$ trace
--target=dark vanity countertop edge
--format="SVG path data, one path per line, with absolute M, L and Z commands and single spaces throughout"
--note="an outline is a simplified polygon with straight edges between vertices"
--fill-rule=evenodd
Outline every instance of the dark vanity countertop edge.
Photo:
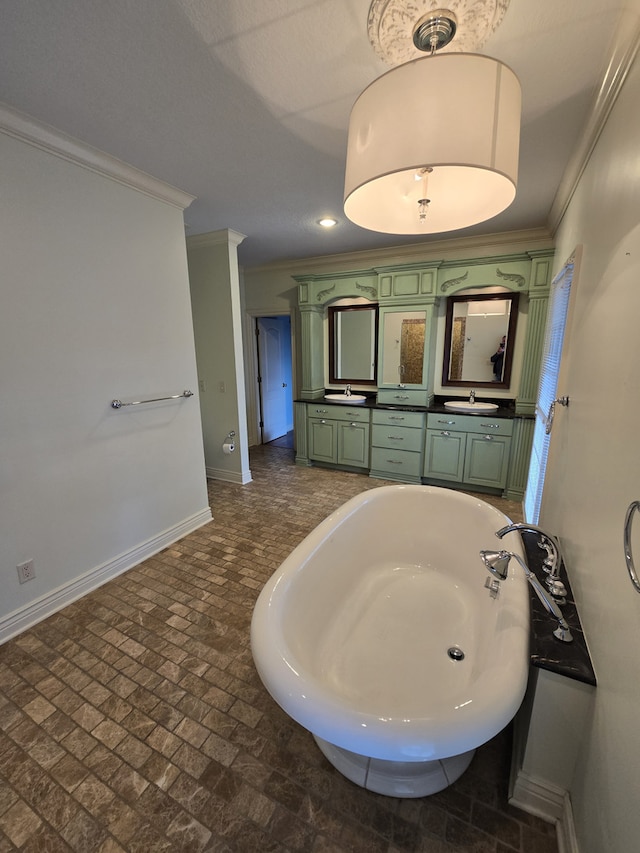
M 424 413 L 445 413 L 451 415 L 456 413 L 446 408 L 443 403 L 436 402 L 430 406 L 401 405 L 378 403 L 375 395 L 362 402 L 355 402 L 350 405 L 369 409 L 402 411 Z M 495 412 L 490 413 L 492 417 L 513 419 L 518 418 L 532 419 L 533 415 L 516 414 L 513 404 L 502 406 L 497 398 L 491 401 L 498 403 L 499 407 Z M 342 402 L 328 401 L 321 397 L 316 399 L 298 399 L 294 402 L 311 404 L 346 405 Z M 467 414 L 473 417 L 487 417 L 487 413 L 475 413 L 460 412 L 456 414 Z M 467 398 L 451 396 L 451 399 L 465 399 Z
M 567 589 L 567 602 L 562 608 L 563 615 L 570 627 L 574 640 L 570 643 L 565 643 L 552 636 L 556 621 L 546 610 L 530 585 L 531 616 L 530 659 L 532 665 L 596 687 L 596 678 L 569 581 L 563 563 L 560 576 Z M 528 567 L 535 573 L 539 581 L 543 584 L 545 576 L 543 561 L 546 555 L 538 546 L 539 535 L 534 532 L 521 531 Z

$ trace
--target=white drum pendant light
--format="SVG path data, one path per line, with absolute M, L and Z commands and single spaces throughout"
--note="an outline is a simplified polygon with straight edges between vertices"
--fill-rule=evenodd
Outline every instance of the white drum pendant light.
M 439 233 L 463 228 L 491 219 L 510 205 L 516 194 L 520 132 L 521 90 L 517 77 L 505 64 L 486 56 L 468 53 L 434 54 L 443 42 L 441 17 L 418 23 L 413 40 L 432 34 L 432 54 L 406 63 L 384 74 L 363 92 L 354 105 L 350 118 L 345 181 L 345 215 L 356 224 L 377 232 L 403 235 Z M 455 31 L 455 23 L 450 21 L 450 38 Z

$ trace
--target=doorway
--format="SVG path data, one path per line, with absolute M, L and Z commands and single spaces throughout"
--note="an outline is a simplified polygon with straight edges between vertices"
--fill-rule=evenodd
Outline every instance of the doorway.
M 255 322 L 259 416 L 260 444 L 266 444 L 277 440 L 292 439 L 293 422 L 291 319 L 289 315 L 256 317 Z

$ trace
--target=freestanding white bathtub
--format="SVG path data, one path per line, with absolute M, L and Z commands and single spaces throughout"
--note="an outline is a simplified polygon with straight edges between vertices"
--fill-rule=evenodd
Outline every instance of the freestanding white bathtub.
M 529 599 L 525 574 L 514 563 L 495 596 L 484 586 L 488 575 L 478 552 L 495 546 L 495 532 L 510 520 L 486 502 L 457 491 L 431 486 L 397 485 L 371 489 L 348 501 L 318 526 L 281 565 L 262 590 L 254 610 L 251 629 L 252 652 L 259 675 L 270 694 L 291 717 L 311 732 L 326 757 L 351 781 L 378 793 L 411 798 L 435 793 L 455 781 L 469 765 L 476 748 L 497 734 L 513 718 L 524 696 L 528 671 Z

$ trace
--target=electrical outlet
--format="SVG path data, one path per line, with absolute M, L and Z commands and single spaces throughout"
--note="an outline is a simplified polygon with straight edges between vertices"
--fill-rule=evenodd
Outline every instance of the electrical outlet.
M 35 574 L 34 561 L 31 559 L 17 565 L 17 571 L 20 584 L 22 584 L 35 578 Z

